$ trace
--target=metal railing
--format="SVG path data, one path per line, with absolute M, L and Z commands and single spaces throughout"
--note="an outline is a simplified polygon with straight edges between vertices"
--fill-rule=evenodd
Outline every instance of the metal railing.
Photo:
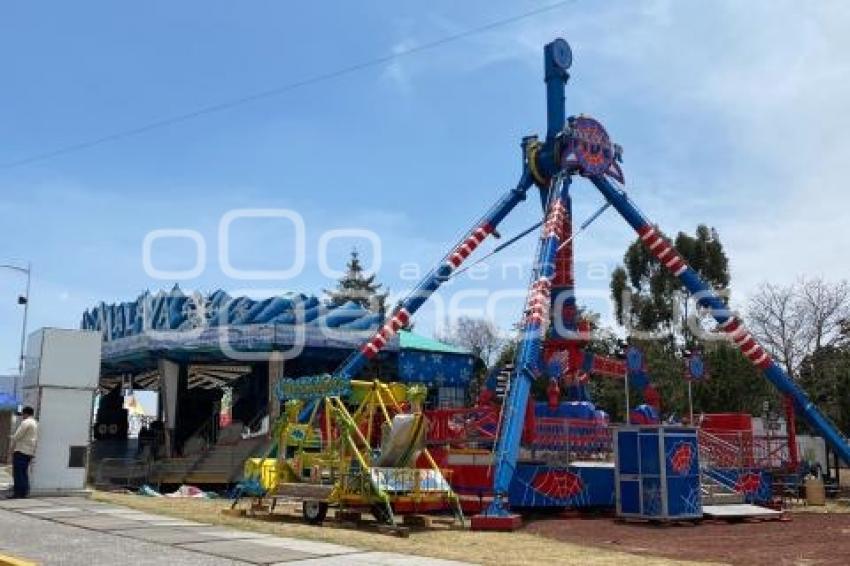
M 429 423 L 428 443 L 433 445 L 438 444 L 451 444 L 490 443 L 494 442 L 498 425 L 498 410 L 494 407 L 477 407 L 473 408 L 439 409 L 425 412 Z
M 786 470 L 790 464 L 789 440 L 787 435 L 755 435 L 748 431 L 708 431 L 700 428 L 699 434 L 701 459 L 705 460 L 705 464 L 713 467 L 742 469 L 747 468 L 759 468 L 769 470 Z
M 605 423 L 592 420 L 551 417 L 537 417 L 535 421 L 535 433 L 530 446 L 533 456 L 545 459 L 549 457 L 555 457 L 561 462 L 569 462 L 577 460 L 586 460 L 609 461 L 613 460 L 613 437 L 611 428 Z
M 743 468 L 745 463 L 745 452 L 740 441 L 740 437 L 733 438 L 733 443 L 719 435 L 700 429 L 698 434 L 699 442 L 700 467 L 704 469 L 710 468 L 739 469 Z

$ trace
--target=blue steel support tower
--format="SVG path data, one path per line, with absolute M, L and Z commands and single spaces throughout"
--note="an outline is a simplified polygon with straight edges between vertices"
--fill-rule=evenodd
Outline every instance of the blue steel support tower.
M 507 494 L 515 471 L 531 385 L 540 372 L 542 342 L 550 325 L 551 287 L 555 272 L 555 259 L 559 245 L 564 238 L 565 222 L 570 177 L 557 175 L 554 179 L 546 214 L 522 324 L 522 336 L 514 362 L 514 369 L 507 396 L 504 401 L 498 437 L 494 454 L 494 500 L 485 514 L 491 517 L 490 521 L 499 521 L 502 516 L 508 516 L 508 521 L 516 521 L 508 511 Z M 481 518 L 475 523 L 480 524 Z

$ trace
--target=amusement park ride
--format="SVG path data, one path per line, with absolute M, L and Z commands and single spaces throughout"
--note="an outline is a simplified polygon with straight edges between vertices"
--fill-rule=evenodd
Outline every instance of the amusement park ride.
M 576 176 L 589 180 L 608 202 L 637 233 L 642 243 L 684 286 L 738 348 L 788 400 L 843 461 L 850 463 L 850 443 L 750 335 L 743 323 L 685 261 L 666 238 L 634 205 L 623 188 L 622 151 L 598 121 L 584 115 L 566 117 L 565 90 L 572 61 L 571 47 L 562 38 L 545 45 L 544 53 L 547 108 L 547 131 L 544 140 L 532 135 L 522 140 L 522 171 L 517 185 L 498 200 L 392 312 L 384 325 L 334 372 L 332 379 L 351 382 L 442 284 L 450 279 L 464 262 L 497 228 L 500 223 L 527 195 L 533 186 L 539 189 L 544 212 L 539 243 L 520 329 L 520 341 L 494 431 L 491 426 L 493 449 L 487 466 L 493 495 L 479 515 L 473 517 L 473 528 L 514 528 L 519 518 L 511 509 L 510 488 L 521 468 L 520 459 L 524 430 L 534 403 L 529 403 L 532 383 L 546 373 L 559 377 L 549 385 L 550 398 L 558 399 L 561 385 L 570 388 L 572 398 L 582 400 L 583 382 L 589 374 L 619 377 L 641 369 L 623 361 L 604 358 L 585 351 L 590 331 L 577 315 L 573 271 L 571 183 Z M 642 379 L 644 401 L 657 406 L 657 392 Z M 314 415 L 317 400 L 300 410 L 302 421 Z M 534 485 L 553 477 L 551 468 L 537 473 L 550 475 L 527 478 Z

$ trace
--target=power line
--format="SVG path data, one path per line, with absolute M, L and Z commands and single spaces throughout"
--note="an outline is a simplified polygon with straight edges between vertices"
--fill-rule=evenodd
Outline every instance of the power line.
M 323 82 L 345 75 L 350 74 L 432 49 L 554 10 L 576 1 L 577 0 L 563 0 L 558 2 L 448 36 L 386 55 L 350 65 L 327 73 L 323 73 L 284 85 L 171 116 L 142 125 L 103 136 L 72 144 L 9 162 L 0 165 L 0 170 L 6 170 L 24 166 L 135 136 L 247 104 L 276 96 L 307 86 Z

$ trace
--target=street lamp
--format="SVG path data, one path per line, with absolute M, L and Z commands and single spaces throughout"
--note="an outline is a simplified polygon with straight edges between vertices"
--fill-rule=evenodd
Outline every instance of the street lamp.
M 26 332 L 30 287 L 31 277 L 31 265 L 28 261 L 26 268 L 8 264 L 0 264 L 0 268 L 5 268 L 14 270 L 26 274 L 27 279 L 25 294 L 18 297 L 18 304 L 24 306 L 21 336 L 19 364 L 18 369 L 18 376 L 15 378 L 13 395 L 18 396 L 18 381 L 22 378 L 24 369 L 25 352 Z

